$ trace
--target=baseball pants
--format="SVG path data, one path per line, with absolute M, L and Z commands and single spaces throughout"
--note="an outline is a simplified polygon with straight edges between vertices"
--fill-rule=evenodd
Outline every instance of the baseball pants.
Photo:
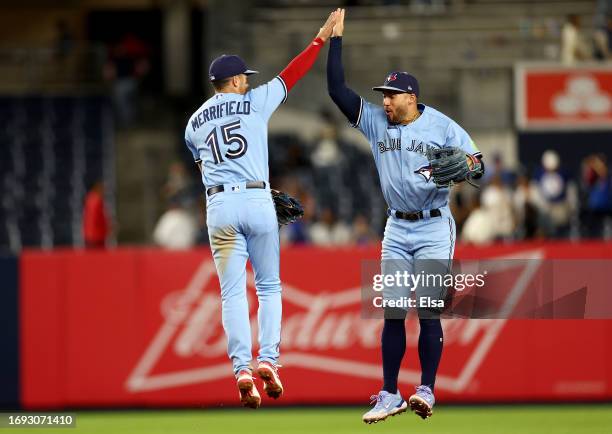
M 228 355 L 232 361 L 234 373 L 249 367 L 252 357 L 252 342 L 248 303 L 246 293 L 246 262 L 249 258 L 254 269 L 256 292 L 259 304 L 258 313 L 258 339 L 260 347 L 257 360 L 277 363 L 279 352 L 282 310 L 279 271 L 279 258 L 280 254 L 279 231 L 275 210 L 269 189 L 245 189 L 245 183 L 225 185 L 225 191 L 209 196 L 207 206 L 207 223 L 211 248 L 221 287 L 222 313 L 222 322 L 228 342 Z
M 428 212 L 424 211 L 426 218 L 416 221 L 410 221 L 399 219 L 392 215 L 387 220 L 382 246 L 381 270 L 384 275 L 407 272 L 416 276 L 420 275 L 445 275 L 451 268 L 455 244 L 455 223 L 448 207 L 440 208 L 442 215 L 438 217 L 430 217 Z M 418 285 L 414 287 L 405 285 L 384 287 L 383 298 L 387 300 L 399 300 L 405 297 L 415 298 L 418 307 L 426 307 L 419 304 L 419 300 L 444 300 L 446 293 L 446 287 L 438 284 L 433 278 L 429 284 Z M 430 310 L 426 308 L 419 310 L 419 314 Z

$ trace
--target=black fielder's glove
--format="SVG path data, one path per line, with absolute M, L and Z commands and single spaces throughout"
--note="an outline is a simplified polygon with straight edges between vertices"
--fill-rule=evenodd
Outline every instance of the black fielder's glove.
M 480 160 L 457 147 L 434 148 L 430 147 L 427 150 L 427 157 L 429 161 L 431 169 L 431 174 L 437 187 L 440 188 L 449 187 L 455 183 L 466 181 L 472 185 L 478 187 L 472 180 L 481 176 L 483 167 Z
M 304 216 L 304 211 L 302 205 L 294 198 L 283 192 L 272 189 L 271 192 L 279 225 L 286 225 L 295 221 Z

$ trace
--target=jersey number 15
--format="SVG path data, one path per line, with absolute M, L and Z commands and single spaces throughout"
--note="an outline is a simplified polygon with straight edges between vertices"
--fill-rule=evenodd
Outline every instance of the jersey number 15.
M 232 131 L 241 128 L 240 120 L 219 126 L 225 144 L 228 145 L 237 144 L 237 147 L 228 149 L 224 156 L 229 159 L 236 159 L 241 157 L 246 153 L 248 146 L 245 137 Z M 217 128 L 215 127 L 206 138 L 205 144 L 211 147 L 214 161 L 215 164 L 221 164 L 224 160 L 222 157 L 217 134 Z

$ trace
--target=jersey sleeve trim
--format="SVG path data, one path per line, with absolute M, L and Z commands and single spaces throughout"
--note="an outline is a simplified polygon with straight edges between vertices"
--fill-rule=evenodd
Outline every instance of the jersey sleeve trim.
M 361 120 L 363 108 L 364 103 L 363 98 L 360 97 L 360 104 L 357 118 L 356 122 L 351 126 L 358 129 Z
M 281 104 L 285 103 L 287 99 L 288 95 L 288 90 L 286 85 L 282 77 L 280 75 L 275 77 L 275 78 L 279 79 L 283 87 L 284 92 L 284 96 L 282 102 L 281 100 Z

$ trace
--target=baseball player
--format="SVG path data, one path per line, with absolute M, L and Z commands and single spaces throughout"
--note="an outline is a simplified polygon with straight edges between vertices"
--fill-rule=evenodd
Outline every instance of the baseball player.
M 430 262 L 443 264 L 443 269 L 448 270 L 455 246 L 455 224 L 448 205 L 449 187 L 439 186 L 428 155 L 432 150 L 456 147 L 460 152 L 460 162 L 474 179 L 480 177 L 484 169 L 480 153 L 467 133 L 457 123 L 438 111 L 419 102 L 419 86 L 416 78 L 406 72 L 392 72 L 386 78 L 384 85 L 372 89 L 382 93 L 382 107 L 368 102 L 346 86 L 341 57 L 345 10 L 341 10 L 330 41 L 327 69 L 328 90 L 332 99 L 353 126 L 359 129 L 369 141 L 380 179 L 381 188 L 388 207 L 388 218 L 383 239 L 381 265 L 383 275 L 400 268 L 417 275 Z M 416 305 L 419 316 L 420 330 L 418 350 L 422 373 L 420 385 L 406 404 L 397 388 L 398 375 L 406 344 L 405 320 L 407 309 L 390 306 L 385 311 L 385 320 L 381 338 L 384 383 L 381 391 L 372 397 L 375 406 L 362 416 L 365 423 L 377 422 L 405 411 L 408 407 L 423 418 L 431 416 L 434 403 L 434 389 L 436 373 L 442 352 L 443 336 L 439 315 L 432 314 L 427 306 Z M 385 300 L 398 300 L 404 296 L 409 297 L 412 290 L 416 291 L 416 301 L 424 297 L 443 299 L 444 288 L 423 287 L 414 288 L 402 287 L 388 287 L 382 292 Z M 455 183 L 468 178 L 453 174 Z
M 278 366 L 281 325 L 281 288 L 279 276 L 279 239 L 278 222 L 270 192 L 268 160 L 267 124 L 272 114 L 287 97 L 288 92 L 311 68 L 331 31 L 338 11 L 333 11 L 320 29 L 315 39 L 272 80 L 250 91 L 247 77 L 258 72 L 249 69 L 240 57 L 233 55 L 221 55 L 210 64 L 209 78 L 216 93 L 196 110 L 189 120 L 185 132 L 185 142 L 200 169 L 206 193 L 207 223 L 211 248 L 220 283 L 222 304 L 222 321 L 228 342 L 228 354 L 232 362 L 242 405 L 253 408 L 259 407 L 261 399 L 254 383 L 251 366 L 252 355 L 249 310 L 246 294 L 246 259 L 250 259 L 254 270 L 256 291 L 258 302 L 259 349 L 257 375 L 264 381 L 264 389 L 268 396 L 278 399 L 284 391 L 278 373 Z

